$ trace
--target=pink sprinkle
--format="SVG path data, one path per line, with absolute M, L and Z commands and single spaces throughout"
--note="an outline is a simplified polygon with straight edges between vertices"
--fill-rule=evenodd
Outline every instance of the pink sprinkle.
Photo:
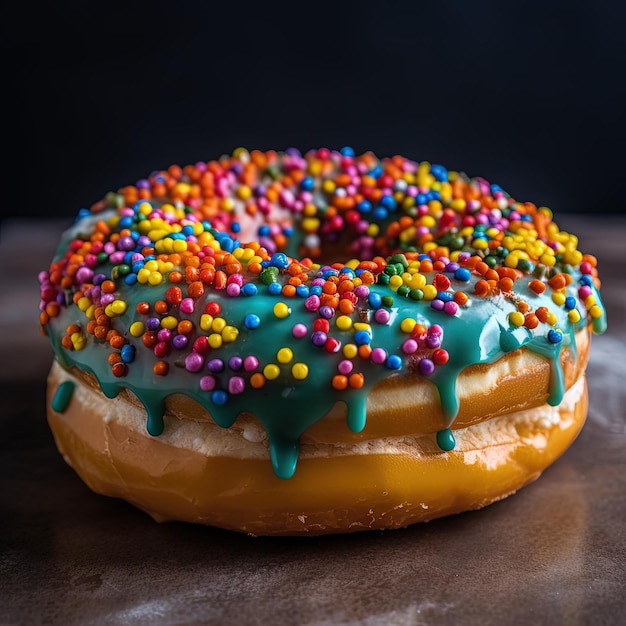
M 305 337 L 308 333 L 308 329 L 307 329 L 306 325 L 300 323 L 293 325 L 292 333 L 295 338 L 301 338 Z
M 319 309 L 320 305 L 320 298 L 316 295 L 311 295 L 306 299 L 304 304 L 306 309 L 310 311 L 315 311 Z
M 191 298 L 187 297 L 182 300 L 180 304 L 180 308 L 181 312 L 188 314 L 194 313 L 193 312 L 195 307 L 194 302 L 195 301 Z
M 245 381 L 242 377 L 234 376 L 229 379 L 228 386 L 229 393 L 234 394 L 238 394 L 242 393 L 245 389 Z
M 443 311 L 449 315 L 455 315 L 458 311 L 458 304 L 454 301 L 449 301 L 444 304 Z
M 371 353 L 370 357 L 371 361 L 377 364 L 381 364 L 385 363 L 387 356 L 386 351 L 381 348 L 374 348 Z
M 374 317 L 377 322 L 381 324 L 387 324 L 390 319 L 390 315 L 389 311 L 383 308 L 380 308 L 375 311 Z
M 216 385 L 216 381 L 215 377 L 210 375 L 206 375 L 201 378 L 199 382 L 200 382 L 200 388 L 204 391 L 212 391 Z
M 407 339 L 402 345 L 402 349 L 405 354 L 411 354 L 415 353 L 418 349 L 418 343 L 413 339 Z
M 227 285 L 226 290 L 227 294 L 232 297 L 235 297 L 239 295 L 241 290 L 240 286 L 236 283 L 232 283 Z
M 338 369 L 339 373 L 343 375 L 347 375 L 351 373 L 353 369 L 353 363 L 349 360 L 346 359 L 341 361 L 338 365 Z
M 259 365 L 258 359 L 254 355 L 250 355 L 244 358 L 243 365 L 244 369 L 248 372 L 253 371 L 257 369 Z
M 204 363 L 204 357 L 197 352 L 191 352 L 185 359 L 185 367 L 188 371 L 195 372 L 199 371 L 203 367 Z

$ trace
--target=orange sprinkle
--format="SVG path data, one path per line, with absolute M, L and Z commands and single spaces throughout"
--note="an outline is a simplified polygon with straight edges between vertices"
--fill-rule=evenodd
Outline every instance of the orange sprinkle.
M 546 285 L 542 281 L 535 279 L 529 283 L 529 287 L 534 293 L 539 294 L 543 293 L 545 291 Z

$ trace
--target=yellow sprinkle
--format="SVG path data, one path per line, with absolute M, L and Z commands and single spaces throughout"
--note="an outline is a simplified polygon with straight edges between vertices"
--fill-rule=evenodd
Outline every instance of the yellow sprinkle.
M 263 374 L 267 380 L 273 380 L 277 378 L 280 374 L 280 369 L 278 365 L 274 364 L 267 364 L 263 370 Z
M 488 247 L 488 243 L 486 239 L 477 238 L 472 241 L 472 247 L 478 250 L 486 250 Z
M 111 304 L 111 309 L 115 315 L 122 315 L 127 309 L 127 304 L 125 301 L 116 299 Z
M 366 234 L 371 237 L 374 237 L 378 236 L 379 232 L 379 227 L 376 223 L 372 223 L 367 227 Z
M 161 326 L 169 330 L 172 330 L 176 328 L 178 324 L 178 319 L 175 317 L 170 315 L 163 318 L 162 318 L 161 322 Z
M 150 271 L 148 272 L 156 271 L 159 269 L 158 262 L 155 260 L 149 260 L 144 263 L 143 268 L 144 269 Z
M 559 306 L 562 306 L 565 302 L 566 298 L 565 294 L 559 291 L 557 291 L 552 293 L 552 301 Z
M 421 289 L 426 285 L 426 279 L 425 275 L 417 272 L 412 275 L 410 279 L 406 284 L 412 289 L 414 288 Z
M 556 263 L 556 259 L 554 255 L 550 252 L 544 252 L 539 259 L 542 264 L 547 266 L 550 267 L 554 266 Z
M 557 318 L 555 314 L 551 311 L 547 314 L 546 322 L 551 326 L 554 326 L 557 322 Z
M 85 312 L 91 305 L 91 301 L 89 298 L 83 296 L 83 297 L 79 298 L 78 303 L 77 301 L 77 306 L 81 311 Z
M 238 197 L 243 200 L 247 200 L 251 197 L 252 193 L 252 191 L 250 187 L 246 185 L 241 185 L 237 191 L 237 193 Z
M 173 250 L 174 252 L 179 253 L 183 252 L 187 250 L 187 243 L 185 240 L 177 239 L 173 241 Z
M 596 300 L 593 294 L 591 294 L 585 299 L 584 303 L 586 308 L 589 309 L 596 304 Z
M 229 198 L 224 198 L 221 202 L 221 206 L 224 211 L 232 212 L 234 210 L 235 206 L 233 199 Z
M 203 331 L 207 332 L 211 330 L 212 328 L 214 317 L 209 314 L 202 314 L 200 318 L 200 327 Z
M 415 319 L 411 318 L 404 318 L 401 323 L 400 326 L 401 331 L 405 333 L 410 334 L 413 330 L 416 324 L 417 323 Z
M 73 346 L 75 350 L 82 350 L 86 345 L 86 338 L 83 332 L 76 332 L 71 335 L 70 338 Z
M 275 304 L 273 308 L 273 312 L 275 316 L 279 319 L 283 319 L 287 317 L 291 314 L 291 310 L 288 305 L 282 302 L 278 302 L 280 303 Z
M 287 347 L 282 347 L 277 353 L 277 359 L 279 363 L 286 364 L 290 362 L 293 358 L 293 351 Z
M 216 349 L 222 346 L 223 340 L 222 335 L 217 333 L 212 333 L 208 336 L 207 340 L 211 348 Z
M 357 356 L 358 352 L 358 348 L 356 344 L 349 343 L 351 344 L 345 344 L 343 347 L 343 355 L 348 359 L 353 359 Z
M 94 319 L 95 317 L 95 310 L 96 306 L 93 304 L 89 306 L 85 312 L 87 318 L 90 319 Z
M 146 284 L 148 281 L 151 272 L 144 267 L 139 270 L 137 274 L 137 281 L 141 284 Z
M 568 312 L 568 320 L 572 323 L 577 323 L 581 318 L 580 314 L 577 309 L 573 309 Z
M 524 316 L 520 311 L 516 311 L 509 313 L 508 318 L 511 325 L 518 327 L 524 326 Z
M 424 286 L 423 291 L 424 297 L 423 299 L 427 301 L 431 301 L 435 299 L 437 295 L 437 289 L 434 285 L 430 284 L 428 284 Z
M 460 198 L 455 198 L 450 202 L 450 206 L 453 210 L 458 211 L 462 211 L 464 210 L 466 206 L 466 202 L 464 199 Z
M 315 232 L 319 229 L 320 223 L 320 219 L 313 217 L 306 217 L 302 220 L 301 225 L 304 231 L 309 232 Z
M 352 327 L 353 323 L 352 318 L 346 315 L 341 315 L 336 318 L 336 325 L 339 329 L 344 331 L 348 330 Z
M 595 319 L 602 317 L 603 313 L 602 309 L 599 305 L 594 305 L 589 309 L 589 313 L 592 318 Z
M 371 335 L 372 333 L 371 327 L 368 323 L 362 322 L 354 322 L 353 326 L 355 331 L 363 330 L 367 332 Z
M 154 272 L 150 272 L 148 279 L 149 283 L 154 286 L 158 285 L 162 282 L 163 278 L 163 277 L 161 273 L 157 271 L 152 271 Z
M 404 282 L 401 276 L 397 275 L 392 275 L 389 280 L 389 286 L 392 290 L 397 291 L 397 290 L 403 283 Z
M 330 179 L 326 179 L 323 183 L 322 187 L 325 192 L 328 193 L 332 193 L 334 192 L 336 188 L 336 184 L 331 180 Z
M 309 372 L 308 367 L 305 363 L 295 363 L 292 367 L 292 376 L 297 380 L 303 380 L 307 378 Z
M 563 261 L 568 264 L 575 266 L 579 265 L 582 261 L 583 256 L 581 252 L 577 250 L 567 250 L 563 256 Z
M 224 343 L 231 343 L 235 341 L 238 337 L 239 331 L 236 327 L 230 325 L 226 325 L 221 333 L 222 337 Z
M 227 323 L 225 319 L 220 317 L 215 317 L 213 320 L 212 325 L 212 329 L 214 332 L 221 333 L 224 329 L 226 327 Z
M 141 336 L 145 331 L 145 325 L 142 321 L 137 321 L 130 325 L 129 331 L 132 336 L 137 337 Z

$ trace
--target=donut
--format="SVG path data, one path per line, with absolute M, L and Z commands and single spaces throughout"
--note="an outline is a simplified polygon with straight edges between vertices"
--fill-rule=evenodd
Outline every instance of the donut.
M 596 258 L 579 250 L 577 237 L 559 229 L 549 208 L 515 200 L 499 186 L 438 165 L 397 156 L 382 158 L 348 148 L 282 152 L 238 149 L 215 160 L 159 170 L 78 211 L 75 222 L 66 230 L 48 269 L 40 273 L 40 327 L 53 348 L 54 360 L 48 379 L 47 418 L 60 453 L 94 492 L 126 500 L 159 521 L 195 522 L 255 535 L 311 535 L 397 528 L 483 507 L 505 497 L 537 478 L 576 438 L 586 419 L 588 398 L 585 376 L 591 336 L 607 329 Z

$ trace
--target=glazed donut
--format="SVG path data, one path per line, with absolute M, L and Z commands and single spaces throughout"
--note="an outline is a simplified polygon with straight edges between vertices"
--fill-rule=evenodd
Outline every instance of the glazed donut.
M 257 535 L 315 534 L 393 528 L 481 507 L 511 494 L 535 478 L 570 446 L 584 424 L 587 408 L 585 375 L 591 332 L 602 333 L 607 328 L 595 257 L 580 253 L 576 236 L 559 230 L 549 209 L 517 201 L 498 186 L 437 165 L 396 156 L 382 159 L 348 149 L 275 152 L 239 149 L 216 160 L 158 171 L 82 210 L 66 233 L 48 270 L 40 273 L 40 322 L 56 356 L 48 380 L 48 420 L 60 452 L 93 491 L 127 500 L 160 521 L 177 520 L 202 523 Z

